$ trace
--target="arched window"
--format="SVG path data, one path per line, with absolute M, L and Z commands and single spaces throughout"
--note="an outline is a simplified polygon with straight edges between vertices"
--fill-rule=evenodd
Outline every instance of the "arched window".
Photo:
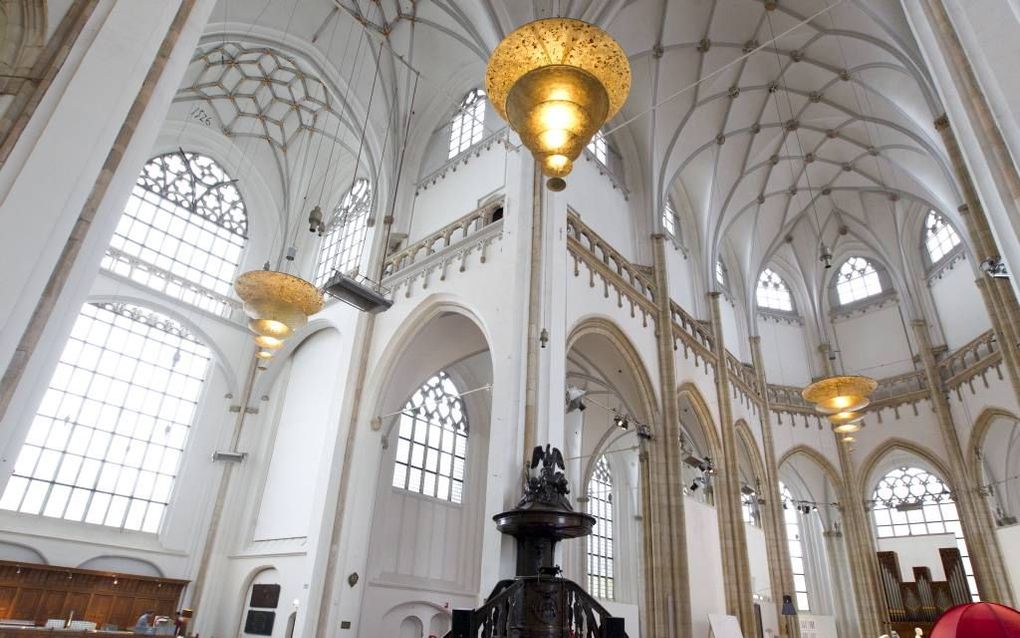
M 662 211 L 662 224 L 665 232 L 675 239 L 679 239 L 679 232 L 677 217 L 673 204 L 670 198 L 667 198 Z
M 106 269 L 185 302 L 222 316 L 230 314 L 229 297 L 247 235 L 247 218 L 245 206 L 234 180 L 213 160 L 205 156 L 188 152 L 174 152 L 155 157 L 146 164 L 140 174 L 113 236 L 102 265 Z
M 480 141 L 483 136 L 485 111 L 485 92 L 481 89 L 473 89 L 464 96 L 451 122 L 451 131 L 448 158 L 453 158 Z
M 166 317 L 136 306 L 102 303 L 83 305 L 20 453 L 0 502 L 1 509 L 154 533 L 158 531 L 170 497 L 210 361 L 210 350 L 180 325 Z
M 960 244 L 960 239 L 953 227 L 949 225 L 943 217 L 934 211 L 929 211 L 925 221 L 925 246 L 932 264 L 938 263 L 956 247 Z
M 743 522 L 754 527 L 761 527 L 760 507 L 758 501 L 758 495 L 754 488 L 744 482 L 741 487 L 741 502 Z
M 880 278 L 876 270 L 870 261 L 863 257 L 853 256 L 845 261 L 838 272 L 836 282 L 836 289 L 840 305 L 844 305 L 881 294 L 883 290 Z
M 399 432 L 392 483 L 393 487 L 456 503 L 462 502 L 468 431 L 466 411 L 458 390 L 446 373 L 439 372 L 427 380 L 411 397 L 405 405 L 400 417 Z
M 588 513 L 597 519 L 591 535 L 588 537 L 587 552 L 588 590 L 591 595 L 610 600 L 614 598 L 614 546 L 613 479 L 607 459 L 603 454 L 598 461 L 588 485 Z
M 929 534 L 953 534 L 956 539 L 973 600 L 978 601 L 976 582 L 954 499 L 949 489 L 939 477 L 921 468 L 904 466 L 890 471 L 878 483 L 874 491 L 872 513 L 878 538 L 930 535 Z
M 715 266 L 715 277 L 717 282 L 720 286 L 727 287 L 728 275 L 726 268 L 721 259 L 717 259 Z
M 779 275 L 770 269 L 766 268 L 759 277 L 756 293 L 756 297 L 759 308 L 765 308 L 789 312 L 793 312 L 792 297 L 788 287 Z
M 780 481 L 779 487 L 782 498 L 785 525 L 797 604 L 797 611 L 802 612 L 810 612 L 810 607 L 806 575 L 804 546 L 799 522 L 800 510 L 799 505 L 788 488 Z
M 320 287 L 336 272 L 347 274 L 355 273 L 360 270 L 372 201 L 372 190 L 367 178 L 357 178 L 350 191 L 344 196 L 330 220 L 327 231 L 322 240 L 315 277 L 315 284 Z
M 608 167 L 608 142 L 604 134 L 600 129 L 593 137 L 586 148 L 601 164 Z

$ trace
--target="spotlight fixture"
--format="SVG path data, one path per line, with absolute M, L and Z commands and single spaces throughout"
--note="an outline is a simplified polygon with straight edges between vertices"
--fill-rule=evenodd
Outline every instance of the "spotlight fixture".
M 693 480 L 689 489 L 691 492 L 695 492 L 700 488 L 706 485 L 706 480 L 702 477 L 697 477 Z
M 746 496 L 750 496 L 756 494 L 755 490 L 748 484 L 745 483 L 740 486 L 740 492 Z
M 629 419 L 624 415 L 618 413 L 614 416 L 613 421 L 616 426 L 622 430 L 628 430 L 630 426 Z
M 647 440 L 652 440 L 653 436 L 650 426 L 643 424 L 639 424 L 637 428 L 637 436 L 642 439 Z
M 582 389 L 575 386 L 568 386 L 566 390 L 566 412 L 569 413 L 575 411 L 575 410 L 584 411 L 587 407 L 582 398 L 587 394 L 587 390 Z
M 519 135 L 549 179 L 546 186 L 552 191 L 561 191 L 567 186 L 563 178 L 571 172 L 573 163 L 602 125 L 617 113 L 626 100 L 631 84 L 630 64 L 625 52 L 615 40 L 599 27 L 576 19 L 548 18 L 528 23 L 509 34 L 495 49 L 489 58 L 485 80 L 486 95 L 497 112 Z
M 831 253 L 824 243 L 822 243 L 820 249 L 820 256 L 819 260 L 823 263 L 825 269 L 832 269 L 832 261 L 833 257 Z
M 980 269 L 987 275 L 994 278 L 1009 278 L 1009 273 L 1005 263 L 1001 258 L 1002 257 L 995 256 L 982 261 L 979 265 Z

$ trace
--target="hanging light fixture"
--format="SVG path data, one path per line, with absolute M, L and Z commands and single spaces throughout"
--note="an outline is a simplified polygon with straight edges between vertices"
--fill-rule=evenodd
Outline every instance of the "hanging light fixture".
M 550 190 L 559 191 L 566 187 L 563 178 L 570 173 L 573 163 L 603 124 L 617 113 L 626 100 L 631 84 L 630 66 L 626 54 L 617 42 L 599 27 L 579 20 L 563 18 L 549 18 L 531 22 L 512 32 L 497 46 L 490 57 L 486 73 L 486 92 L 488 98 L 501 117 L 518 133 L 549 179 L 547 185 Z
M 833 431 L 839 434 L 852 434 L 859 431 L 862 428 L 861 421 L 864 415 L 860 412 L 847 411 L 829 415 L 827 417 L 833 427 Z
M 254 341 L 260 348 L 256 355 L 260 359 L 266 360 L 272 358 L 274 351 L 284 346 L 284 340 L 291 336 L 293 332 L 307 323 L 308 317 L 323 309 L 323 297 L 313 284 L 299 277 L 286 273 L 270 270 L 266 269 L 246 272 L 238 277 L 234 284 L 235 291 L 244 303 L 244 310 L 249 319 L 248 327 L 255 335 Z
M 877 381 L 868 377 L 856 375 L 841 375 L 828 377 L 820 380 L 803 389 L 802 396 L 807 402 L 814 403 L 816 411 L 829 415 L 859 411 L 870 404 L 870 396 L 877 387 Z

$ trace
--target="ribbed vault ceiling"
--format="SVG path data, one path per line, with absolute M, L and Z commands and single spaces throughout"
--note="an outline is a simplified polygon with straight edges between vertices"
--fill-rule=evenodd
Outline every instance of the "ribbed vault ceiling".
M 771 11 L 762 0 L 326 0 L 260 3 L 222 0 L 215 13 L 224 31 L 274 30 L 316 48 L 351 90 L 362 117 L 375 74 L 351 72 L 352 38 L 364 36 L 380 66 L 372 115 L 374 155 L 388 155 L 379 166 L 393 166 L 393 145 L 402 142 L 396 124 L 406 111 L 414 85 L 410 66 L 422 73 L 415 98 L 416 118 L 450 106 L 473 83 L 480 83 L 487 55 L 505 33 L 532 19 L 559 14 L 599 23 L 619 40 L 631 58 L 634 81 L 630 100 L 611 126 L 616 140 L 636 150 L 626 177 L 651 217 L 669 192 L 685 197 L 693 218 L 686 242 L 697 245 L 706 282 L 716 257 L 725 254 L 731 272 L 752 283 L 763 266 L 779 261 L 792 283 L 820 307 L 824 271 L 818 263 L 819 247 L 870 252 L 895 272 L 903 266 L 905 249 L 916 250 L 920 238 L 904 234 L 907 219 L 932 207 L 954 219 L 959 201 L 933 121 L 942 111 L 898 2 L 890 0 L 779 0 Z M 744 287 L 749 301 L 754 286 Z

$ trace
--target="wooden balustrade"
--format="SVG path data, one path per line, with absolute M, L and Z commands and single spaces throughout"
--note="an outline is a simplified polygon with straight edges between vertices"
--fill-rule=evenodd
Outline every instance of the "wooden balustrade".
M 469 213 L 408 246 L 387 256 L 384 262 L 384 277 L 390 276 L 406 268 L 427 257 L 466 239 L 477 233 L 491 224 L 502 219 L 504 203 L 502 199 L 487 204 Z

